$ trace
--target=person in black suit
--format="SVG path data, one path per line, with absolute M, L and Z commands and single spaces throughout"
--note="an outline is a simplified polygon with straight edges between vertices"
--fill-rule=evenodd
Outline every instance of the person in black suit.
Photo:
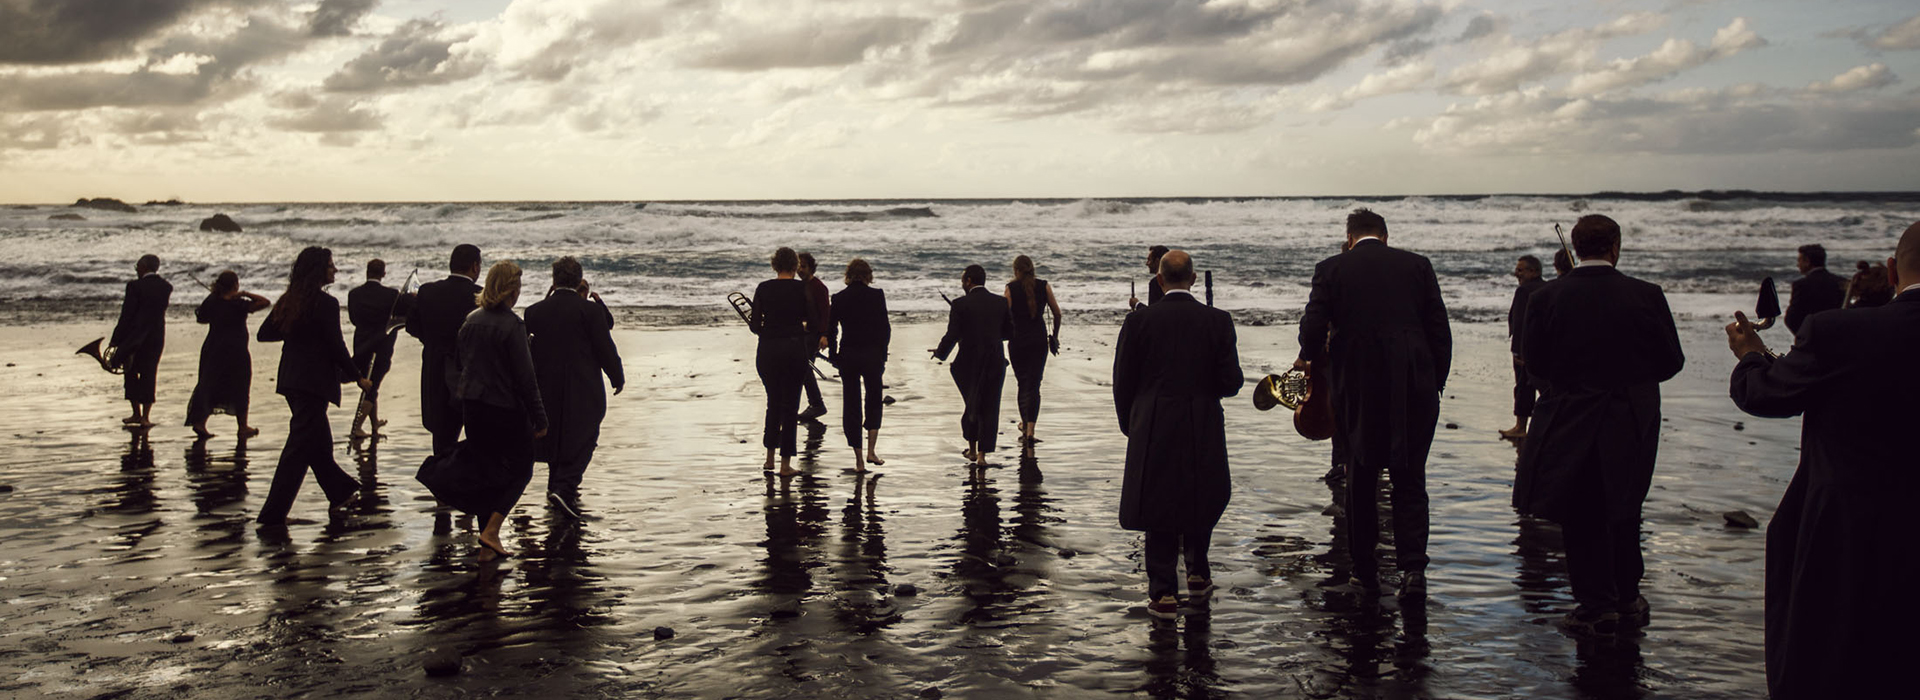
M 846 286 L 831 298 L 831 322 L 827 327 L 832 362 L 839 370 L 844 391 L 843 410 L 844 433 L 855 458 L 855 472 L 864 473 L 866 464 L 884 465 L 885 461 L 877 455 L 877 440 L 881 426 L 884 396 L 882 379 L 888 354 L 891 331 L 884 291 L 873 287 L 873 272 L 869 262 L 856 257 L 847 266 L 844 280 Z M 866 445 L 862 452 L 861 429 L 866 430 Z
M 241 441 L 259 435 L 259 430 L 248 423 L 252 369 L 247 328 L 247 315 L 269 308 L 272 302 L 258 295 L 240 290 L 237 272 L 225 270 L 217 275 L 208 295 L 196 310 L 196 320 L 210 327 L 201 349 L 198 378 L 187 408 L 186 425 L 192 427 L 197 439 L 204 440 L 215 436 L 206 428 L 206 422 L 213 413 L 223 412 L 236 417 L 238 436 Z
M 1521 341 L 1529 375 L 1542 389 L 1516 475 L 1514 501 L 1519 510 L 1559 522 L 1564 536 L 1568 579 L 1578 606 L 1561 621 L 1570 632 L 1605 636 L 1617 632 L 1622 624 L 1643 625 L 1649 613 L 1638 587 L 1645 569 L 1639 539 L 1641 511 L 1655 469 L 1661 421 L 1659 384 L 1679 373 L 1685 360 L 1667 301 L 1659 286 L 1627 276 L 1614 267 L 1620 256 L 1620 225 L 1604 215 L 1585 215 L 1576 222 L 1570 237 L 1580 264 L 1573 272 L 1537 290 L 1530 299 Z
M 1789 330 L 1797 336 L 1801 325 L 1807 318 L 1817 313 L 1841 308 L 1846 300 L 1847 280 L 1833 274 L 1826 269 L 1826 253 L 1821 245 L 1814 244 L 1800 246 L 1795 266 L 1804 275 L 1791 283 L 1789 302 L 1783 319 Z
M 462 426 L 462 411 L 450 387 L 459 372 L 457 345 L 458 330 L 475 307 L 475 300 L 482 288 L 475 282 L 481 270 L 481 252 L 475 245 L 461 244 L 452 251 L 449 264 L 450 274 L 446 279 L 422 285 L 406 318 L 406 331 L 422 342 L 421 397 L 421 418 L 424 426 L 432 435 L 432 452 L 437 455 L 447 452 L 458 442 Z
M 1770 697 L 1780 700 L 1885 696 L 1889 684 L 1887 658 L 1903 658 L 1916 647 L 1910 632 L 1920 624 L 1920 614 L 1910 602 L 1913 581 L 1920 578 L 1920 545 L 1907 525 L 1920 485 L 1910 433 L 1920 420 L 1920 375 L 1913 371 L 1913 358 L 1920 354 L 1920 222 L 1907 228 L 1885 269 L 1897 296 L 1887 305 L 1825 313 L 1805 319 L 1789 354 L 1774 358 L 1741 314 L 1727 328 L 1730 349 L 1740 359 L 1730 378 L 1730 394 L 1737 407 L 1754 416 L 1780 418 L 1804 415 L 1799 465 L 1767 529 L 1765 583 L 1765 657 Z
M 548 435 L 549 423 L 533 363 L 526 324 L 512 311 L 520 296 L 522 271 L 513 261 L 499 261 L 489 269 L 476 307 L 458 330 L 456 342 L 460 372 L 453 385 L 454 395 L 461 403 L 463 424 L 469 433 L 455 454 L 476 480 L 486 480 L 488 493 L 482 493 L 486 522 L 476 538 L 483 547 L 477 556 L 482 562 L 510 554 L 499 537 L 506 516 L 514 508 L 532 477 L 535 442 Z
M 341 331 L 339 301 L 324 291 L 336 274 L 330 249 L 309 246 L 300 252 L 292 266 L 287 290 L 277 301 L 256 335 L 259 342 L 283 342 L 275 391 L 284 396 L 291 413 L 288 433 L 268 494 L 256 519 L 262 526 L 283 526 L 309 468 L 327 496 L 334 513 L 346 511 L 358 497 L 360 484 L 334 461 L 330 426 L 326 414 L 326 404 L 340 405 L 342 377 L 351 378 L 363 391 L 371 389 L 371 382 L 357 372 Z
M 1007 348 L 1017 385 L 1016 398 L 1021 421 L 1021 444 L 1030 450 L 1036 442 L 1035 434 L 1041 401 L 1040 390 L 1048 354 L 1058 352 L 1058 334 L 1062 319 L 1062 314 L 1052 287 L 1046 280 L 1037 278 L 1034 263 L 1027 255 L 1018 255 L 1012 263 L 1014 278 L 1003 289 L 1014 321 L 1014 331 Z M 1048 333 L 1042 310 L 1051 310 L 1054 331 Z M 1154 288 L 1160 287 L 1156 278 Z
M 136 279 L 127 284 L 121 312 L 108 344 L 112 361 L 123 368 L 124 396 L 131 406 L 131 415 L 122 423 L 143 428 L 152 426 L 150 412 L 156 396 L 156 372 L 165 344 L 165 315 L 172 289 L 171 284 L 157 274 L 159 257 L 147 253 L 136 262 Z
M 1146 262 L 1147 270 L 1154 275 L 1149 281 L 1149 293 L 1147 304 L 1150 305 L 1159 301 L 1164 295 L 1164 290 L 1161 282 L 1157 275 L 1158 267 L 1163 255 L 1170 251 L 1166 245 L 1155 245 L 1150 247 Z M 1130 311 L 1141 308 L 1141 303 L 1137 297 L 1130 297 L 1128 304 Z
M 1424 469 L 1438 418 L 1439 398 L 1450 369 L 1452 343 L 1447 315 L 1435 273 L 1428 258 L 1387 246 L 1387 224 L 1381 216 L 1364 208 L 1355 210 L 1347 219 L 1348 250 L 1317 264 L 1299 332 L 1300 354 L 1294 366 L 1328 372 L 1333 409 L 1348 453 L 1347 528 L 1353 565 L 1352 582 L 1369 593 L 1379 587 L 1376 557 L 1378 480 L 1383 471 L 1390 479 L 1397 568 L 1403 574 L 1399 595 L 1410 599 L 1426 595 L 1428 508 Z
M 1543 283 L 1541 261 L 1533 255 L 1525 255 L 1518 258 L 1513 274 L 1518 282 L 1510 308 L 1507 322 L 1510 339 L 1510 347 L 1515 375 L 1514 402 L 1515 427 L 1500 431 L 1502 437 L 1511 440 L 1523 439 L 1527 433 L 1527 424 L 1536 401 L 1537 390 L 1527 378 L 1521 342 L 1521 325 L 1525 318 L 1530 295 Z
M 525 327 L 531 335 L 531 352 L 542 400 L 549 417 L 550 432 L 537 446 L 536 453 L 549 464 L 547 500 L 565 515 L 580 518 L 579 490 L 584 472 L 593 455 L 608 404 L 601 376 L 603 372 L 617 396 L 623 390 L 625 381 L 621 359 L 610 333 L 614 316 L 597 294 L 591 292 L 579 262 L 569 255 L 552 263 L 553 284 L 546 299 L 531 305 L 525 312 Z
M 936 359 L 945 360 L 957 345 L 960 351 L 950 366 L 950 372 L 960 391 L 964 404 L 961 422 L 963 436 L 969 445 L 964 454 L 978 469 L 986 466 L 986 455 L 995 449 L 998 413 L 1007 367 L 1003 341 L 1011 337 L 1013 326 L 1006 299 L 985 289 L 985 271 L 980 265 L 970 265 L 962 273 L 962 287 L 965 294 L 951 304 L 947 331 L 932 353 Z
M 388 330 L 393 317 L 406 315 L 408 298 L 399 291 L 381 284 L 385 271 L 385 261 L 376 258 L 367 262 L 365 283 L 349 292 L 347 303 L 348 317 L 354 328 L 352 343 L 355 364 L 361 374 L 368 377 L 375 389 L 362 397 L 356 410 L 350 437 L 361 438 L 376 436 L 386 421 L 378 418 L 378 390 L 391 367 L 392 356 L 399 329 Z M 372 431 L 363 431 L 362 424 L 371 421 Z
M 1201 606 L 1213 589 L 1207 556 L 1211 534 L 1230 498 L 1230 479 L 1222 399 L 1236 395 L 1245 381 L 1237 356 L 1236 334 L 1231 315 L 1195 300 L 1189 290 L 1195 278 L 1191 257 L 1176 249 L 1163 255 L 1158 278 L 1167 292 L 1163 300 L 1127 316 L 1119 336 L 1113 370 L 1113 393 L 1121 432 L 1128 437 L 1119 516 L 1122 528 L 1145 532 L 1144 554 L 1149 586 L 1149 614 L 1167 619 L 1178 616 L 1177 559 L 1184 558 L 1187 568 L 1186 586 L 1190 605 Z
M 811 309 L 811 318 L 822 319 L 822 323 L 815 328 L 822 333 L 815 341 L 818 351 L 828 350 L 828 340 L 826 335 L 825 320 L 831 318 L 829 291 L 824 282 L 815 275 L 817 263 L 810 253 L 797 253 L 798 265 L 796 272 L 798 278 L 806 284 L 806 296 Z M 814 420 L 825 415 L 826 409 L 817 378 L 811 368 L 814 355 L 808 354 L 810 369 L 801 376 L 807 404 L 806 408 L 799 414 L 799 420 Z
M 790 477 L 800 473 L 791 467 L 791 460 L 796 451 L 799 396 L 817 338 L 823 338 L 826 320 L 813 315 L 818 307 L 809 302 L 806 283 L 795 278 L 799 259 L 791 248 L 781 247 L 769 260 L 777 278 L 759 283 L 751 301 L 750 330 L 757 335 L 756 369 L 768 395 L 762 445 L 768 450 L 764 470 L 773 472 L 776 450 L 780 457 L 779 476 Z

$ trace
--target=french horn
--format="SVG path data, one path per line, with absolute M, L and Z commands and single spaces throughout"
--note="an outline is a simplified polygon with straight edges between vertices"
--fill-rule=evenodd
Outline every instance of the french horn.
M 109 347 L 104 353 L 101 348 L 106 338 L 102 337 L 88 343 L 76 351 L 75 354 L 89 356 L 98 361 L 102 369 L 112 374 L 121 374 L 125 371 L 115 360 L 113 349 Z
M 1335 430 L 1335 423 L 1332 413 L 1326 379 L 1308 370 L 1292 369 L 1283 374 L 1271 374 L 1261 380 L 1254 392 L 1253 401 L 1257 410 L 1266 411 L 1282 405 L 1293 412 L 1293 422 L 1296 432 L 1308 440 L 1318 441 L 1331 438 Z
M 1253 403 L 1259 411 L 1268 411 L 1277 406 L 1283 406 L 1289 410 L 1296 410 L 1306 401 L 1310 394 L 1310 384 L 1307 372 L 1297 369 L 1291 369 L 1283 374 L 1268 374 L 1258 385 L 1253 395 Z

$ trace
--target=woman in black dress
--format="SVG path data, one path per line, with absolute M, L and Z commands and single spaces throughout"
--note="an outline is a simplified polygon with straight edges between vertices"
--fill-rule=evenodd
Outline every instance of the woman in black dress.
M 271 306 L 271 302 L 263 297 L 240 290 L 237 273 L 228 269 L 217 276 L 206 299 L 198 307 L 196 315 L 198 323 L 210 325 L 201 349 L 198 380 L 187 409 L 186 425 L 193 427 L 196 436 L 201 439 L 214 437 L 205 424 L 212 414 L 225 413 L 236 417 L 239 440 L 243 440 L 258 435 L 259 431 L 248 424 L 247 415 L 250 395 L 251 365 L 246 319 L 248 315 Z
M 845 288 L 831 297 L 831 324 L 827 327 L 835 364 L 839 370 L 844 391 L 843 420 L 846 438 L 854 453 L 856 473 L 864 473 L 866 464 L 884 465 L 876 450 L 883 409 L 882 381 L 890 339 L 890 326 L 883 290 L 872 287 L 873 271 L 867 260 L 856 258 L 848 263 L 845 274 Z M 862 451 L 861 430 L 866 429 L 866 448 Z
M 278 368 L 276 392 L 284 396 L 291 413 L 288 433 L 268 495 L 256 520 L 264 526 L 282 526 L 310 468 L 327 496 L 333 512 L 345 511 L 358 497 L 360 484 L 334 461 L 331 428 L 326 413 L 326 404 L 340 405 L 342 377 L 351 377 L 363 391 L 371 389 L 370 381 L 359 375 L 341 332 L 339 301 L 323 290 L 337 274 L 329 249 L 309 246 L 300 252 L 291 269 L 287 291 L 279 299 L 256 335 L 259 342 L 284 342 Z
M 472 477 L 498 486 L 485 510 L 486 523 L 477 538 L 484 548 L 478 553 L 481 562 L 509 554 L 499 538 L 505 516 L 514 508 L 532 477 L 534 441 L 547 433 L 548 421 L 538 385 L 525 324 L 512 310 L 521 293 L 521 270 L 513 261 L 500 261 L 490 268 L 476 302 L 479 308 L 469 314 L 456 335 L 461 374 L 454 393 L 461 402 L 467 441 L 460 446 L 461 461 L 469 468 L 479 470 Z
M 1036 276 L 1034 264 L 1028 256 L 1020 255 L 1012 263 L 1014 277 L 1004 290 L 1014 322 L 1014 333 L 1008 344 L 1009 359 L 1017 381 L 1017 400 L 1021 421 L 1021 444 L 1029 448 L 1037 441 L 1034 436 L 1040 405 L 1040 387 L 1048 353 L 1058 351 L 1057 336 L 1062 319 L 1062 313 L 1050 285 Z M 1053 334 L 1047 332 L 1041 309 L 1043 305 L 1052 311 Z
M 764 470 L 774 471 L 776 449 L 780 456 L 779 476 L 793 476 L 800 472 L 791 468 L 791 460 L 796 451 L 797 414 L 804 377 L 815 345 L 824 335 L 824 319 L 813 318 L 815 305 L 808 303 L 806 283 L 796 278 L 799 257 L 791 248 L 781 247 L 770 260 L 777 277 L 759 284 L 752 298 L 752 311 L 749 318 L 750 330 L 759 337 L 756 358 L 756 369 L 768 394 L 763 441 L 767 454 Z

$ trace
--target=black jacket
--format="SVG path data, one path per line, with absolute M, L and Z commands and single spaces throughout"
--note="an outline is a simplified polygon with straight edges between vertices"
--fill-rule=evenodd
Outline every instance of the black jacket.
M 953 363 L 955 368 L 983 367 L 993 363 L 1005 366 L 1006 358 L 1003 342 L 1013 335 L 1013 322 L 1005 298 L 991 293 L 983 286 L 977 286 L 951 304 L 947 330 L 933 356 L 944 361 L 957 345 L 959 352 Z
M 1546 282 L 1541 279 L 1535 278 L 1519 285 L 1515 291 L 1507 319 L 1510 341 L 1510 352 L 1517 357 L 1524 357 L 1522 342 L 1522 328 L 1531 294 Z
M 532 361 L 529 340 L 525 324 L 512 311 L 476 308 L 459 330 L 457 337 L 460 373 L 454 388 L 454 397 L 464 401 L 476 401 L 492 406 L 524 412 L 535 431 L 547 428 L 548 421 Z
M 1804 320 L 1816 313 L 1841 308 L 1844 303 L 1849 280 L 1828 272 L 1825 268 L 1816 268 L 1801 278 L 1791 282 L 1789 304 L 1784 314 L 1784 320 L 1790 332 L 1797 335 Z
M 602 302 L 586 298 L 572 290 L 558 290 L 545 299 L 530 306 L 525 313 L 525 328 L 531 336 L 531 355 L 544 408 L 550 413 L 552 426 L 539 453 L 565 460 L 589 448 L 606 411 L 606 396 L 601 377 L 603 372 L 616 391 L 624 386 L 625 381 L 621 359 L 612 338 L 613 316 Z M 590 431 L 583 428 L 589 424 L 595 427 Z
M 1735 404 L 1748 413 L 1764 417 L 1804 416 L 1799 465 L 1767 529 L 1765 578 L 1766 666 L 1773 699 L 1881 696 L 1886 673 L 1882 661 L 1890 647 L 1912 648 L 1904 632 L 1920 624 L 1920 613 L 1911 605 L 1885 603 L 1906 599 L 1920 574 L 1920 543 L 1907 526 L 1920 485 L 1920 464 L 1914 459 L 1912 432 L 1920 423 L 1920 374 L 1913 371 L 1913 358 L 1920 354 L 1920 291 L 1908 291 L 1886 306 L 1835 311 L 1806 319 L 1790 353 L 1774 361 L 1754 352 L 1741 359 L 1731 375 L 1730 394 Z
M 891 332 L 884 291 L 861 283 L 849 285 L 831 297 L 831 323 L 827 328 L 831 351 L 836 360 L 843 359 L 864 365 L 883 363 L 887 358 Z
M 1521 511 L 1554 519 L 1638 519 L 1655 468 L 1661 419 L 1659 384 L 1679 373 L 1685 362 L 1671 311 L 1659 286 L 1624 275 L 1610 266 L 1583 265 L 1532 294 L 1523 331 L 1526 367 L 1531 380 L 1543 389 L 1521 452 L 1513 502 Z
M 107 345 L 125 350 L 162 351 L 165 343 L 165 315 L 172 289 L 171 284 L 157 274 L 147 274 L 128 282 L 119 319 Z
M 347 308 L 348 318 L 354 329 L 352 346 L 356 355 L 362 354 L 375 344 L 389 337 L 387 329 L 393 316 L 405 316 L 409 310 L 405 305 L 405 301 L 399 291 L 370 280 L 350 291 L 348 295 Z
M 422 342 L 422 360 L 423 402 L 431 395 L 439 395 L 443 402 L 452 399 L 448 389 L 458 377 L 457 339 L 460 329 L 469 314 L 477 308 L 476 296 L 481 290 L 480 286 L 463 276 L 449 275 L 447 279 L 422 285 L 407 315 L 406 331 Z
M 270 312 L 256 334 L 259 342 L 283 342 L 276 381 L 276 393 L 283 395 L 301 394 L 325 399 L 336 406 L 340 404 L 342 378 L 354 379 L 360 376 L 347 349 L 340 322 L 340 306 L 336 298 L 321 291 L 306 300 L 306 307 L 285 331 Z
M 1236 333 L 1229 313 L 1208 307 L 1188 294 L 1172 293 L 1126 317 L 1117 345 L 1112 377 L 1115 406 L 1121 431 L 1128 437 L 1119 518 L 1122 528 L 1158 532 L 1204 532 L 1216 525 L 1229 499 L 1230 479 L 1221 398 L 1236 395 L 1245 381 L 1237 358 Z

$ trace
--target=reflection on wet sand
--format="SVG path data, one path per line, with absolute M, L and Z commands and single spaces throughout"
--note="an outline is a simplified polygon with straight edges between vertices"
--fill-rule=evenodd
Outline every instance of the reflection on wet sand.
M 1321 668 L 1314 682 L 1315 695 L 1368 697 L 1378 693 L 1393 697 L 1429 697 L 1427 683 L 1432 672 L 1428 658 L 1430 649 L 1427 638 L 1428 601 L 1394 601 L 1391 587 L 1376 595 L 1346 583 L 1355 557 L 1379 554 L 1352 552 L 1342 509 L 1327 510 L 1330 515 L 1328 561 L 1333 564 L 1334 578 L 1321 588 L 1327 650 L 1341 661 L 1334 669 Z M 1384 474 L 1378 483 L 1380 550 L 1393 551 L 1392 507 L 1389 480 Z M 1348 483 L 1344 480 L 1327 481 L 1331 503 L 1345 504 Z
M 185 451 L 184 462 L 199 525 L 198 529 L 207 535 L 196 545 L 202 549 L 217 550 L 208 558 L 226 558 L 240 553 L 250 516 L 239 506 L 248 493 L 248 460 L 245 441 L 238 442 L 228 455 L 217 457 L 210 455 L 207 449 L 207 440 L 194 440 Z

